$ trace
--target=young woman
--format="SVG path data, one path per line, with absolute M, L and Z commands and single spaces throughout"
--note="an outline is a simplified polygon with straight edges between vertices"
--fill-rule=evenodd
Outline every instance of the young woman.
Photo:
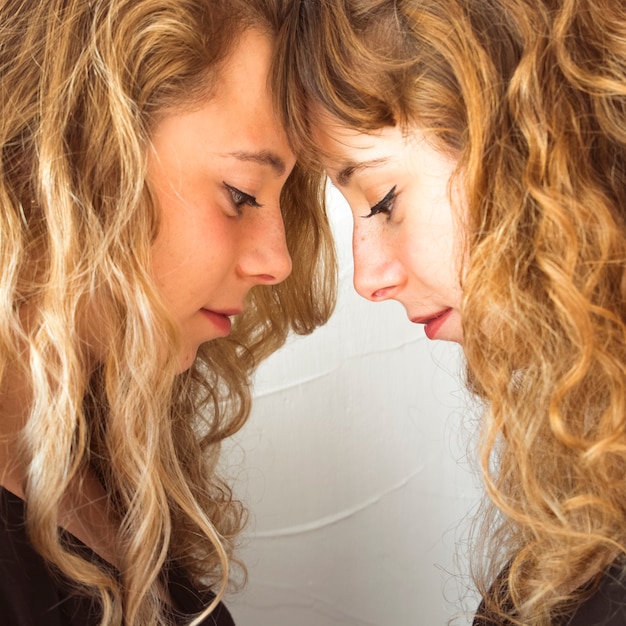
M 293 139 L 313 161 L 317 157 L 348 201 L 354 215 L 355 286 L 362 295 L 374 301 L 394 298 L 403 304 L 411 321 L 425 325 L 427 337 L 463 343 L 471 387 L 485 403 L 480 458 L 489 499 L 482 514 L 476 554 L 476 579 L 484 599 L 474 624 L 572 625 L 581 626 L 626 624 L 626 51 L 626 10 L 624 3 L 589 0 L 296 0 L 282 39 L 284 112 Z
M 298 167 L 273 107 L 269 81 L 274 39 L 283 9 L 280 0 L 92 0 L 6 0 L 0 4 L 0 348 L 0 613 L 3 624 L 72 625 L 233 624 L 220 599 L 229 580 L 229 561 L 246 513 L 216 473 L 220 442 L 244 424 L 250 405 L 249 378 L 256 364 L 282 344 L 290 330 L 306 334 L 326 320 L 333 305 L 334 255 L 320 193 L 320 179 Z

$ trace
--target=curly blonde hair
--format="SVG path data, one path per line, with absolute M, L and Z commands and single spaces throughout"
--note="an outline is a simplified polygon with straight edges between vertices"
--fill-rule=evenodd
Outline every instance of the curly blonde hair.
M 245 510 L 215 471 L 222 440 L 241 428 L 250 411 L 250 377 L 256 365 L 284 342 L 289 332 L 309 333 L 328 319 L 334 305 L 335 257 L 325 212 L 322 177 L 296 166 L 280 196 L 288 245 L 293 261 L 292 275 L 280 285 L 255 289 L 229 337 L 203 344 L 191 369 L 179 374 L 176 330 L 157 294 L 150 272 L 150 250 L 159 224 L 158 209 L 145 174 L 151 129 L 161 113 L 171 108 L 191 106 L 209 95 L 220 68 L 242 31 L 251 27 L 276 35 L 284 9 L 282 0 L 2 0 L 0 12 L 0 378 L 5 385 L 8 373 L 17 371 L 26 382 L 33 401 L 19 451 L 26 467 L 27 531 L 36 550 L 80 590 L 97 598 L 102 607 L 102 624 L 165 624 L 167 620 L 157 582 L 173 561 L 182 566 L 199 589 L 217 588 L 217 596 L 201 617 L 211 612 L 227 587 L 234 542 L 245 520 Z M 96 472 L 107 491 L 109 508 L 121 519 L 118 540 L 120 577 L 66 548 L 58 527 L 60 503 L 70 484 L 87 466 Z M 105 322 L 106 353 L 94 372 L 85 352 L 85 316 L 95 300 Z
M 316 147 L 310 143 L 312 115 L 320 106 L 347 125 L 362 132 L 396 124 L 425 130 L 435 146 L 459 159 L 456 179 L 462 183 L 467 201 L 464 265 L 462 269 L 464 346 L 470 388 L 486 402 L 479 456 L 488 496 L 479 519 L 474 571 L 490 621 L 504 623 L 547 626 L 590 594 L 612 562 L 620 569 L 626 549 L 626 116 L 626 6 L 604 0 L 305 0 L 294 3 L 282 40 L 284 111 L 293 139 L 313 161 Z

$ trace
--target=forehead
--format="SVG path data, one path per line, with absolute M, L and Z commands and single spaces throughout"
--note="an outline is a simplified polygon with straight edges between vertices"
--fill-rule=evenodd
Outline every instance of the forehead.
M 390 139 L 396 135 L 396 127 L 385 127 L 381 129 L 372 131 L 362 131 L 348 126 L 335 118 L 326 116 L 322 118 L 316 116 L 312 125 L 312 138 L 321 156 L 330 161 L 349 152 L 370 151 L 378 149 L 388 143 Z
M 312 137 L 317 149 L 317 154 L 328 174 L 339 187 L 345 187 L 361 173 L 369 174 L 377 170 L 390 173 L 399 169 L 409 174 L 442 167 L 447 170 L 450 165 L 457 165 L 459 156 L 422 128 L 416 125 L 406 127 L 397 125 L 393 126 L 386 126 L 376 130 L 359 130 L 349 126 L 327 112 L 317 108 L 312 116 Z
M 277 124 L 269 81 L 269 75 L 273 50 L 273 42 L 268 36 L 256 30 L 250 29 L 242 33 L 233 47 L 228 57 L 219 69 L 214 89 L 209 98 L 215 106 L 221 107 L 239 116 L 238 120 L 239 124 L 259 127 L 270 123 Z
M 152 136 L 153 143 L 162 161 L 166 160 L 179 167 L 182 162 L 193 167 L 217 163 L 215 159 L 228 159 L 230 163 L 245 164 L 248 169 L 258 166 L 278 177 L 285 177 L 294 166 L 295 158 L 287 140 L 286 134 L 273 105 L 273 100 L 268 78 L 273 51 L 273 40 L 259 31 L 249 30 L 243 33 L 235 44 L 228 59 L 220 68 L 211 92 L 192 107 L 171 110 L 156 124 Z
M 319 157 L 328 173 L 338 186 L 346 186 L 352 177 L 366 170 L 382 167 L 406 158 L 409 145 L 420 140 L 418 136 L 412 133 L 408 135 L 397 126 L 383 128 L 373 131 L 363 132 L 347 126 L 338 120 L 327 116 L 316 116 L 312 134 L 312 138 L 316 146 Z

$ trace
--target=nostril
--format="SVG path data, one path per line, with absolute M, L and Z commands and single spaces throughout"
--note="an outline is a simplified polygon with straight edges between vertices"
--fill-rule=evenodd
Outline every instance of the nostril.
M 392 295 L 393 291 L 393 287 L 385 287 L 387 288 L 382 288 L 374 291 L 371 295 L 370 299 L 375 300 L 380 300 L 389 299 Z

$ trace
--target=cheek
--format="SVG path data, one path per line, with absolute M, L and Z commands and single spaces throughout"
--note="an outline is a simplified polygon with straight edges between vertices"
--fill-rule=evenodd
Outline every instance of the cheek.
M 422 227 L 404 233 L 396 242 L 397 253 L 408 273 L 418 277 L 421 283 L 436 287 L 449 286 L 456 271 L 453 252 L 454 245 L 447 233 L 442 233 L 439 228 Z
M 232 248 L 232 233 L 224 224 L 224 218 L 198 205 L 197 210 L 191 211 L 186 207 L 181 207 L 179 212 L 164 211 L 160 230 L 153 244 L 152 251 L 153 267 L 156 273 L 165 274 L 172 272 L 181 272 L 194 265 L 203 266 L 211 265 L 211 258 L 223 256 L 224 252 Z M 187 278 L 192 278 L 193 273 Z
M 181 245 L 180 234 L 168 230 L 162 230 L 157 237 L 152 248 L 152 269 L 153 275 L 156 285 L 161 291 L 170 289 L 172 285 L 173 277 L 186 267 L 191 253 L 191 251 L 188 246 Z

